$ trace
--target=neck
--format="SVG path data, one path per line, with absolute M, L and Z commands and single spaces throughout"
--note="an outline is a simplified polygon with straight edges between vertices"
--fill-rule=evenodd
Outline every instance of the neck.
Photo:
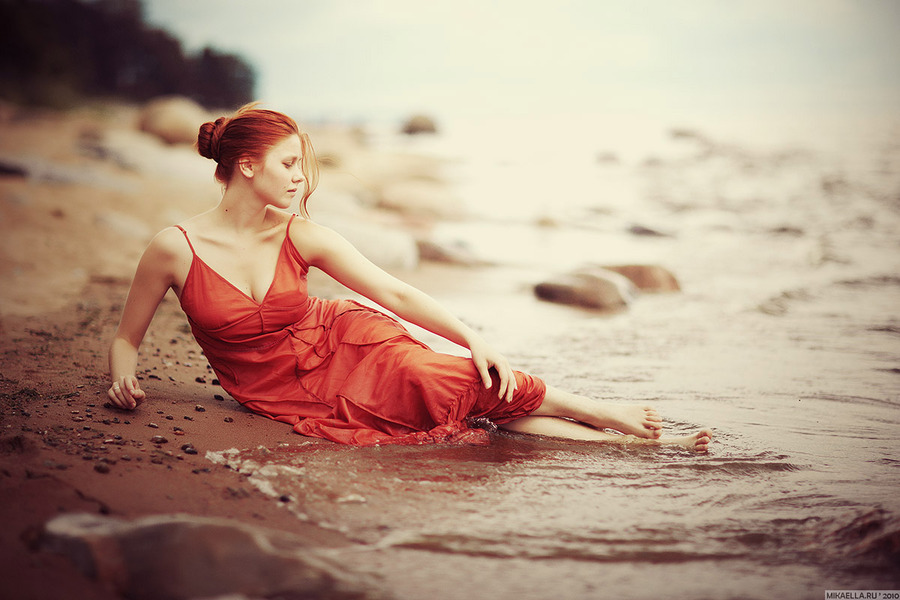
M 237 182 L 232 181 L 226 189 L 221 201 L 214 211 L 223 224 L 233 228 L 238 232 L 251 230 L 257 231 L 263 228 L 268 213 L 266 204 L 260 201 L 251 190 Z

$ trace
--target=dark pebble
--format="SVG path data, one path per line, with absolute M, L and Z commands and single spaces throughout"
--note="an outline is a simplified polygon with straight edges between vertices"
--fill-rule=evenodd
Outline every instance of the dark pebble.
M 189 421 L 193 421 L 193 418 L 189 416 L 185 415 L 184 418 L 184 419 Z
M 153 422 L 147 424 L 149 425 L 146 425 L 150 428 L 154 428 L 154 429 L 158 428 L 158 425 L 155 423 L 151 423 Z
M 204 384 L 208 382 L 207 381 L 205 377 L 201 377 L 199 376 L 195 378 L 196 383 L 200 383 Z
M 291 501 L 291 497 L 286 494 L 280 496 L 279 501 L 286 503 Z
M 99 473 L 110 473 L 110 468 L 109 464 L 103 462 L 99 462 L 94 465 L 94 470 Z
M 229 416 L 224 418 L 224 422 L 229 423 L 235 422 L 233 418 Z
M 166 418 L 166 420 L 174 420 L 174 417 L 172 415 L 168 415 L 164 418 Z
M 156 444 L 160 444 L 167 443 L 168 439 L 163 436 L 159 435 L 158 435 L 151 437 L 150 442 Z
M 215 396 L 214 394 L 214 399 L 218 401 L 224 401 L 224 397 L 222 395 L 216 394 Z
M 200 412 L 205 412 L 206 409 L 201 405 L 200 406 L 199 404 L 195 406 L 195 411 Z
M 195 447 L 190 443 L 188 443 L 181 446 L 182 451 L 186 454 L 193 455 L 199 454 Z

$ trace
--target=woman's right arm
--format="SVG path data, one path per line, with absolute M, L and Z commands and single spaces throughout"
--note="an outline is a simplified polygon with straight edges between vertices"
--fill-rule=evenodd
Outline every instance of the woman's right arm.
M 180 268 L 184 269 L 183 249 L 178 244 L 184 245 L 184 241 L 177 238 L 181 235 L 174 227 L 160 233 L 153 239 L 140 260 L 125 304 L 119 325 L 109 350 L 109 366 L 112 383 L 108 391 L 110 402 L 123 409 L 133 409 L 145 398 L 145 392 L 140 388 L 136 375 L 138 349 L 157 308 L 168 290 L 175 283 L 175 274 Z

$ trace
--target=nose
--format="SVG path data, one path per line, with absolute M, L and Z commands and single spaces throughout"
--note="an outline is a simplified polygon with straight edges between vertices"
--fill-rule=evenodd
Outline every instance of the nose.
M 302 183 L 305 179 L 304 174 L 302 168 L 299 164 L 295 168 L 292 177 L 292 182 L 297 183 Z

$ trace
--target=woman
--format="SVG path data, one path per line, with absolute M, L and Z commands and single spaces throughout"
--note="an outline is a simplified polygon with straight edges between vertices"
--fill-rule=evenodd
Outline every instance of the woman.
M 305 206 L 318 181 L 316 159 L 307 135 L 288 116 L 248 104 L 232 116 L 201 125 L 198 140 L 199 154 L 217 161 L 216 178 L 226 186 L 219 206 L 157 234 L 140 260 L 109 355 L 112 384 L 108 392 L 111 402 L 122 409 L 133 409 L 146 397 L 135 375 L 139 345 L 161 300 L 170 288 L 177 294 L 197 340 L 225 390 L 249 410 L 289 424 L 299 433 L 351 444 L 411 443 L 452 439 L 465 434 L 472 419 L 485 418 L 511 431 L 587 440 L 677 445 L 706 452 L 711 436 L 706 429 L 686 437 L 662 438 L 660 417 L 652 408 L 602 403 L 551 388 L 535 377 L 513 370 L 502 355 L 430 297 L 377 268 L 335 232 L 311 221 Z M 394 318 L 349 300 L 324 301 L 307 295 L 306 276 L 309 267 L 319 268 L 341 283 L 401 317 L 470 350 L 471 359 L 434 352 L 415 339 Z M 302 193 L 299 217 L 286 211 L 298 192 Z

